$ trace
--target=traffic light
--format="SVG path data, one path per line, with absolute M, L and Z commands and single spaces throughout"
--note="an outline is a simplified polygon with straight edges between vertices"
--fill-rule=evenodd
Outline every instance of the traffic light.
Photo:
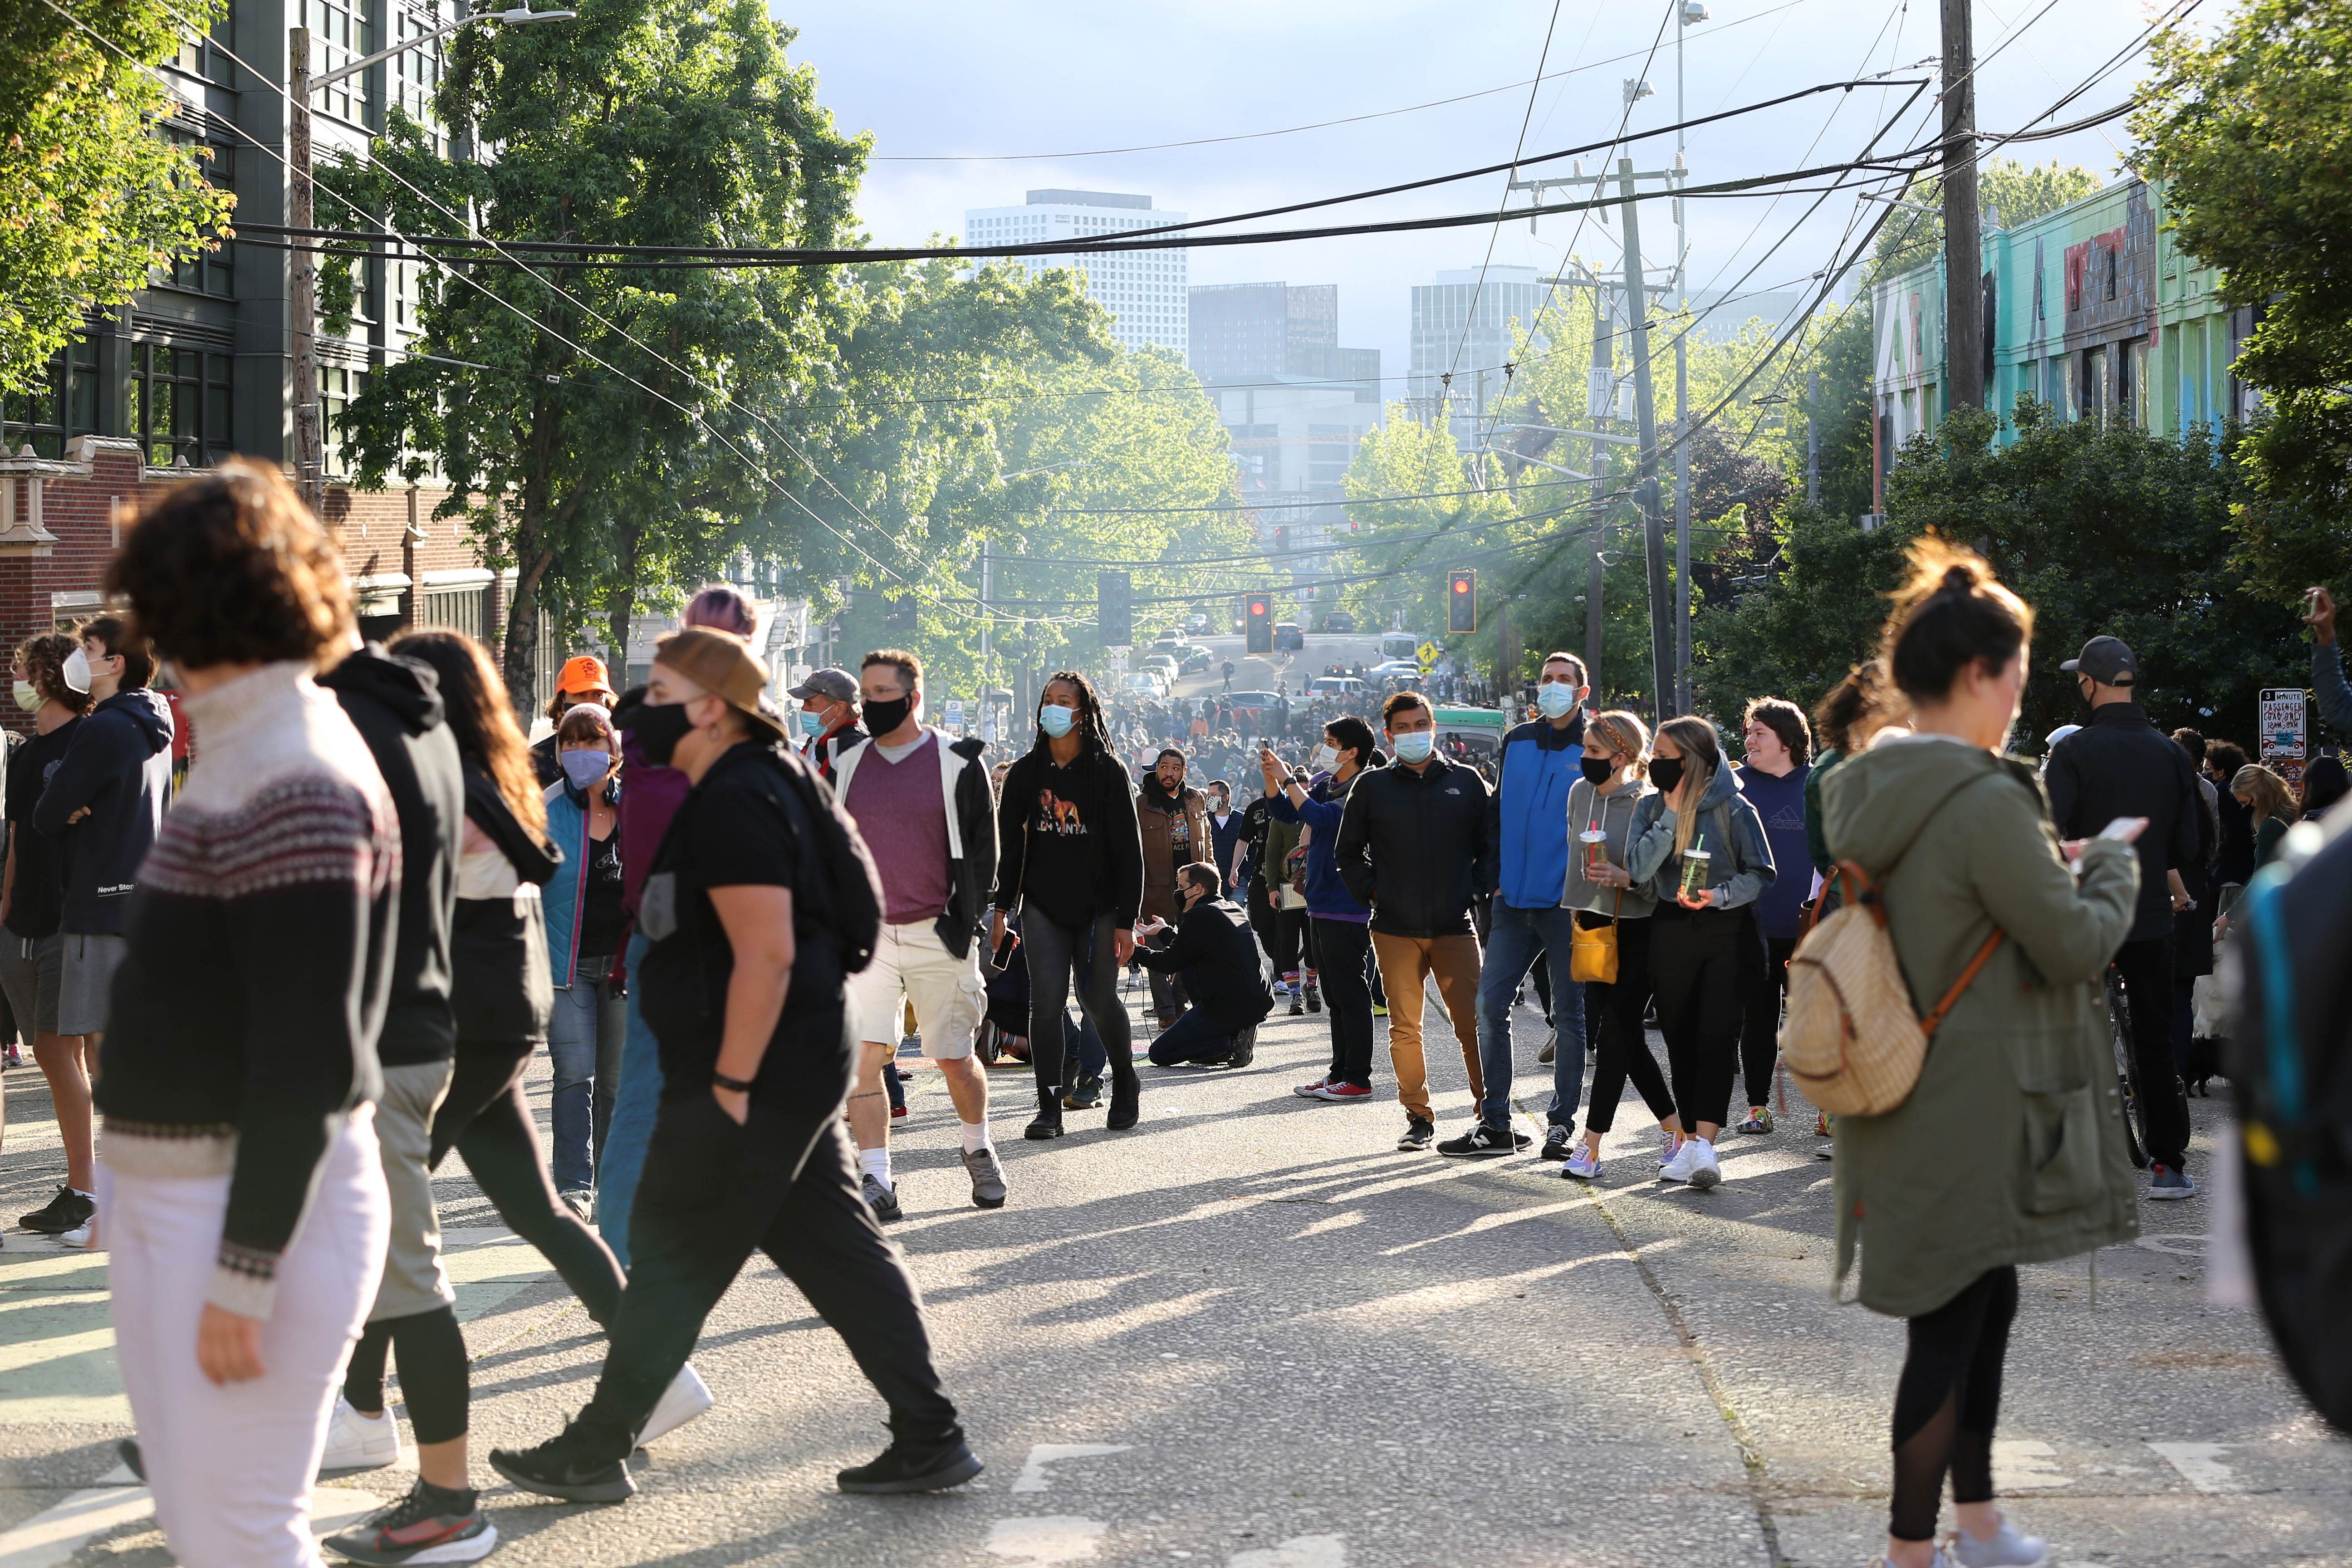
M 1121 571 L 1104 571 L 1097 574 L 1099 641 L 1107 647 L 1126 647 L 1133 645 L 1130 574 Z
M 1258 594 L 1246 596 L 1246 652 L 1253 654 L 1266 654 L 1273 652 L 1273 624 L 1270 595 Z
M 1474 633 L 1477 630 L 1476 573 L 1474 569 L 1454 570 L 1450 574 L 1449 584 L 1447 629 L 1449 634 Z

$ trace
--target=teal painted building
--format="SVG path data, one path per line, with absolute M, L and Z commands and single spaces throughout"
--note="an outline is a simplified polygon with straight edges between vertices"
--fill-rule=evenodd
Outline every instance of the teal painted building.
M 2256 317 L 2251 308 L 2230 308 L 2218 294 L 2218 273 L 2183 253 L 2162 223 L 2160 191 L 2132 178 L 2013 228 L 1999 228 L 1990 217 L 1983 237 L 1987 406 L 2006 416 L 2029 394 L 2065 418 L 2120 419 L 2172 437 L 2251 414 L 2254 395 L 2229 371 Z M 1875 463 L 1880 481 L 1906 440 L 1938 423 L 1945 406 L 1944 267 L 1940 259 L 1874 285 Z

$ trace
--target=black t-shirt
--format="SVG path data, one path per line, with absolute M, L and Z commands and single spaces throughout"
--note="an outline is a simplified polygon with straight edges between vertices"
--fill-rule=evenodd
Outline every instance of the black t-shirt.
M 796 955 L 785 1005 L 755 1080 L 761 1090 L 787 1092 L 814 1070 L 827 1094 L 840 1092 L 834 1072 L 846 1046 L 844 1031 L 844 975 L 835 944 L 824 935 L 824 911 L 802 897 L 803 856 L 785 800 L 790 784 L 773 773 L 756 745 L 744 742 L 722 756 L 684 800 L 659 847 L 640 900 L 639 921 L 650 938 L 660 926 L 665 896 L 674 910 L 675 929 L 653 941 L 644 966 L 640 1008 L 656 1037 L 667 1099 L 707 1093 L 722 1042 L 733 952 L 708 892 L 712 887 L 777 886 L 794 890 Z
M 83 720 L 77 716 L 46 735 L 37 735 L 9 756 L 4 807 L 16 863 L 5 929 L 20 937 L 37 940 L 59 930 L 62 912 L 62 861 L 59 843 L 31 827 L 34 807 Z
M 611 955 L 616 952 L 628 918 L 623 907 L 624 882 L 621 832 L 617 820 L 609 835 L 603 840 L 588 839 L 588 864 L 577 951 L 586 955 Z

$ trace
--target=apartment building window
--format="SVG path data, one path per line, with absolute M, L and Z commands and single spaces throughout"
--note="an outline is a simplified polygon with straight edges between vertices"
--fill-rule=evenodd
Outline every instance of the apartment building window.
M 98 433 L 99 365 L 97 343 L 89 334 L 79 334 L 51 358 L 40 383 L 29 390 L 0 396 L 0 443 L 11 456 L 29 443 L 38 457 L 62 458 L 66 443 L 79 436 Z
M 151 467 L 171 467 L 184 457 L 191 467 L 207 467 L 231 453 L 231 355 L 173 346 L 167 343 L 142 342 L 132 344 L 129 425 Z
M 174 262 L 170 270 L 170 282 L 177 287 L 225 298 L 234 297 L 234 242 L 223 242 L 214 250 Z M 203 165 L 205 180 L 215 188 L 235 193 L 235 150 L 226 144 L 210 142 L 166 127 L 165 134 L 178 144 L 203 148 L 210 154 Z
M 320 417 L 325 471 L 331 475 L 345 475 L 349 469 L 341 455 L 343 430 L 341 421 L 350 405 L 363 389 L 364 371 L 359 367 L 331 363 L 320 365 Z
M 374 51 L 376 45 L 366 0 L 307 0 L 308 24 L 313 33 L 313 73 L 332 69 Z M 331 85 L 316 95 L 318 107 L 337 117 L 356 122 L 363 121 L 367 106 L 364 71 Z

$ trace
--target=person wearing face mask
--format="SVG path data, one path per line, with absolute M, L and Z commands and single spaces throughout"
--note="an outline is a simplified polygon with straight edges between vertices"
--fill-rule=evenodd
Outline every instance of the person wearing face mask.
M 1219 870 L 1223 887 L 1240 886 L 1235 877 L 1239 853 L 1239 842 L 1244 827 L 1242 815 L 1234 809 L 1231 782 L 1223 777 L 1213 780 L 1207 788 L 1212 853 L 1205 858 Z
M 1259 760 L 1272 819 L 1304 827 L 1307 949 L 1320 972 L 1331 1042 L 1330 1064 L 1325 1075 L 1293 1089 L 1297 1096 L 1337 1103 L 1364 1103 L 1371 1099 L 1372 1004 L 1368 974 L 1370 965 L 1370 908 L 1357 898 L 1339 871 L 1335 852 L 1348 799 L 1377 758 L 1373 731 L 1361 719 L 1343 717 L 1325 725 L 1321 743 L 1307 760 L 1306 778 L 1292 775 L 1270 748 L 1260 748 Z M 1269 866 L 1269 882 L 1281 873 Z M 1424 1135 L 1412 1148 L 1428 1147 Z
M 58 770 L 93 703 L 86 683 L 78 689 L 68 679 L 70 661 L 82 651 L 74 637 L 55 632 L 27 638 L 16 654 L 17 707 L 34 712 L 35 736 L 9 756 L 5 783 L 5 814 L 9 826 L 5 880 L 0 890 L 0 977 L 17 1024 L 30 1036 L 36 1059 L 48 1085 L 63 1145 L 67 1178 L 47 1205 L 20 1217 L 19 1225 L 38 1234 L 86 1236 L 96 1201 L 90 1085 L 96 1064 L 96 1042 L 59 1031 L 58 1016 L 66 939 L 62 933 L 63 880 L 60 846 L 32 828 L 34 812 L 47 781 Z
M 566 660 L 559 673 L 556 689 L 548 704 L 545 713 L 551 724 L 560 726 L 565 714 L 581 704 L 594 704 L 609 710 L 616 700 L 603 659 L 592 655 L 577 655 Z M 544 789 L 562 783 L 565 773 L 560 760 L 561 734 L 552 731 L 531 747 L 531 760 L 538 781 Z
M 1087 960 L 1076 1000 L 1103 1041 L 1114 1078 L 1106 1128 L 1124 1131 L 1139 1119 L 1139 1081 L 1134 1068 L 1130 1024 L 1118 991 L 1118 972 L 1130 961 L 1143 890 L 1143 857 L 1133 790 L 1115 754 L 1092 684 L 1076 671 L 1058 671 L 1047 679 L 1039 700 L 1036 740 L 1008 773 L 998 810 L 999 857 L 991 950 L 1003 946 L 1007 916 L 1017 910 L 1031 993 L 1031 1050 L 1038 1108 L 1024 1136 L 1040 1141 L 1062 1136 L 1066 1069 L 1063 1022 L 1082 953 Z
M 876 1460 L 836 1473 L 843 1492 L 908 1493 L 957 1486 L 981 1472 L 940 1383 L 918 1291 L 860 1194 L 843 1112 L 858 1054 L 845 982 L 851 955 L 835 935 L 850 898 L 885 900 L 856 828 L 804 761 L 781 745 L 785 721 L 766 698 L 767 668 L 738 637 L 693 628 L 660 639 L 644 698 L 628 717 L 651 762 L 678 766 L 694 785 L 656 854 L 639 903 L 639 924 L 652 941 L 640 979 L 644 1012 L 659 1041 L 666 1089 L 635 1205 L 634 1259 L 593 1399 L 557 1436 L 527 1449 L 494 1449 L 492 1466 L 525 1489 L 571 1501 L 619 1502 L 636 1491 L 626 1461 L 684 1368 L 706 1321 L 755 1250 L 766 1253 L 839 1336 L 888 1406 L 891 1444 Z M 866 884 L 854 894 L 839 879 L 847 873 Z
M 1144 867 L 1143 915 L 1171 924 L 1181 912 L 1176 870 L 1211 850 L 1207 803 L 1202 793 L 1186 785 L 1187 762 L 1182 752 L 1172 748 L 1161 750 L 1139 786 L 1137 808 Z M 1150 968 L 1150 980 L 1160 1030 L 1172 1028 L 1189 1003 L 1180 973 L 1170 968 Z
M 1585 999 L 1582 986 L 1570 979 L 1573 913 L 1562 902 L 1572 855 L 1566 798 L 1582 773 L 1587 679 L 1581 660 L 1566 652 L 1553 652 L 1542 663 L 1537 694 L 1538 719 L 1511 729 L 1503 741 L 1494 808 L 1499 876 L 1494 893 L 1478 990 L 1479 1046 L 1485 1092 L 1480 1128 L 1507 1128 L 1514 1064 L 1508 1019 L 1517 990 L 1540 956 L 1547 963 L 1554 1033 L 1553 1090 L 1542 1157 L 1568 1160 L 1586 1056 Z M 1486 1138 L 1473 1129 L 1476 1154 L 1512 1152 L 1513 1141 Z
M 625 996 L 612 975 L 628 919 L 624 910 L 624 837 L 621 830 L 618 735 L 608 710 L 597 703 L 579 703 L 565 711 L 555 734 L 561 779 L 542 792 L 549 841 L 563 853 L 563 864 L 543 890 L 541 900 L 553 996 L 547 1047 L 552 1068 L 551 1157 L 557 1193 L 584 1219 L 592 1219 L 598 1165 L 606 1145 L 626 1031 Z
M 2125 994 L 2140 1096 L 2148 1130 L 2151 1200 L 2170 1201 L 2194 1197 L 2199 1188 L 2184 1169 L 2190 1128 L 2186 1095 L 2171 1050 L 2176 912 L 2194 906 L 2181 870 L 2198 861 L 2202 805 L 2189 757 L 2154 724 L 2136 700 L 2137 667 L 2135 652 L 2119 639 L 2103 635 L 2085 642 L 2078 658 L 2063 663 L 2090 710 L 2084 727 L 2052 747 L 2045 776 L 2053 817 L 2063 839 L 2088 838 L 2116 818 L 2145 817 L 2150 826 L 2134 842 L 2141 870 L 2137 915 L 2126 938 L 2112 957 Z
M 1449 1157 L 1514 1152 L 1530 1141 L 1510 1125 L 1507 1101 L 1498 1114 L 1483 1079 L 1476 1015 L 1480 956 L 1471 914 L 1476 890 L 1495 886 L 1496 861 L 1490 795 L 1477 771 L 1436 753 L 1433 710 L 1419 693 L 1402 690 L 1387 698 L 1381 715 L 1395 763 L 1369 775 L 1349 794 L 1334 855 L 1349 891 L 1370 909 L 1370 935 L 1390 1006 L 1389 1048 L 1408 1126 L 1399 1148 L 1426 1147 L 1434 1129 L 1422 1037 L 1425 982 L 1433 975 L 1463 1053 L 1476 1116 L 1469 1131 L 1438 1147 Z
M 1656 900 L 1650 939 L 1652 976 L 1661 1032 L 1665 1039 L 1678 1123 L 1688 1134 L 1659 1170 L 1660 1179 L 1707 1191 L 1722 1180 L 1713 1143 L 1727 1117 L 1741 1020 L 1742 932 L 1749 931 L 1748 909 L 1777 878 L 1771 847 L 1755 809 L 1738 791 L 1712 722 L 1696 716 L 1682 716 L 1660 726 L 1648 774 L 1657 792 L 1638 803 L 1625 867 L 1633 882 Z
M 1222 896 L 1223 879 L 1214 867 L 1196 861 L 1179 868 L 1179 891 L 1185 903 L 1179 925 L 1147 920 L 1137 961 L 1150 971 L 1174 970 L 1182 973 L 1193 1005 L 1182 1019 L 1155 1038 L 1149 1052 L 1152 1063 L 1162 1068 L 1191 1063 L 1244 1068 L 1254 1060 L 1256 1027 L 1273 1010 L 1274 999 L 1265 960 L 1243 910 Z
M 786 694 L 802 703 L 797 721 L 797 747 L 827 783 L 834 782 L 836 763 L 841 754 L 867 738 L 867 731 L 860 727 L 858 706 L 859 689 L 857 680 L 844 669 L 830 668 L 814 670 L 803 681 L 789 689 Z

